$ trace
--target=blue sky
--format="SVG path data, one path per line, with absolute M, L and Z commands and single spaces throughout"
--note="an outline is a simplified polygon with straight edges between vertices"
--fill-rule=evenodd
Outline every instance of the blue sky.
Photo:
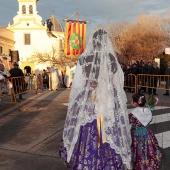
M 107 19 L 111 20 L 115 22 L 119 21 L 123 21 L 134 22 L 139 15 L 144 13 L 154 15 L 165 15 L 168 10 L 169 12 L 170 8 L 169 0 L 39 0 L 37 5 L 39 14 L 43 19 L 43 21 L 51 17 L 53 9 L 54 11 L 54 16 L 60 21 L 65 29 L 65 24 L 62 20 L 64 18 L 68 18 L 75 13 L 78 8 L 81 15 L 80 19 L 91 21 L 87 26 L 87 37 L 92 33 L 94 27 L 100 24 L 106 23 Z M 13 17 L 17 14 L 18 8 L 18 0 L 1 0 L 0 11 L 0 26 L 7 26 L 9 21 L 13 24 Z M 70 19 L 74 19 L 74 17 Z

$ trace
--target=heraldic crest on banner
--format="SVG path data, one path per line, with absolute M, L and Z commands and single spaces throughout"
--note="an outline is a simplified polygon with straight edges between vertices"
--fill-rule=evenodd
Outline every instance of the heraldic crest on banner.
M 79 18 L 79 13 L 77 10 L 72 16 L 76 14 L 76 20 L 66 19 L 63 20 L 66 22 L 65 39 L 65 47 L 64 52 L 66 56 L 79 56 L 84 50 L 86 46 L 86 24 L 90 22 L 88 21 L 80 21 Z

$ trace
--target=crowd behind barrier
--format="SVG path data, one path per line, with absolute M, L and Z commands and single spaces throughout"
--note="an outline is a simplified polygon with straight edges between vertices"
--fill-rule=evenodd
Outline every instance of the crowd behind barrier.
M 127 91 L 134 93 L 140 92 L 144 92 L 148 91 L 148 95 L 149 94 L 155 93 L 151 90 L 153 89 L 158 90 L 156 89 L 168 91 L 170 90 L 170 75 L 160 75 L 144 74 L 140 74 L 136 75 L 132 74 L 127 74 L 129 75 L 125 75 L 124 80 L 124 89 Z
M 170 75 L 158 75 L 140 74 L 136 75 L 132 74 L 127 74 L 129 75 L 125 75 L 124 80 L 124 89 L 127 91 L 134 93 L 141 92 L 144 90 L 149 92 L 150 89 L 169 90 L 170 90 Z M 17 95 L 25 93 L 30 90 L 34 90 L 35 92 L 35 94 L 37 94 L 38 86 L 38 80 L 36 75 L 28 75 L 30 76 L 20 77 L 16 77 L 8 78 L 5 82 L 4 86 L 8 86 L 4 88 L 9 92 L 2 94 L 2 86 L 0 90 L 1 91 L 0 98 L 2 98 L 6 96 L 11 96 L 10 104 L 11 103 L 17 103 L 16 101 L 16 97 Z
M 67 75 L 65 72 L 65 74 L 60 70 L 53 66 L 49 69 L 47 70 L 43 69 L 42 73 L 40 73 L 37 75 L 29 73 L 25 73 L 25 76 L 24 74 L 17 63 L 14 63 L 14 68 L 13 68 L 6 73 L 10 74 L 8 75 L 3 76 L 2 84 L 0 80 L 0 98 L 4 98 L 6 96 L 11 96 L 11 100 L 10 103 L 17 103 L 16 98 L 16 96 L 19 96 L 19 99 L 22 99 L 22 94 L 25 93 L 30 90 L 35 90 L 36 95 L 37 93 L 37 89 L 42 90 L 47 89 L 53 91 L 68 87 L 71 87 L 71 85 L 73 77 L 73 70 L 71 71 L 67 71 Z M 1 68 L 1 70 L 5 70 L 3 64 L 1 64 L 3 68 Z
M 4 66 L 1 62 L 0 67 L 1 74 L 0 83 L 0 98 L 7 96 L 11 96 L 11 100 L 10 103 L 16 103 L 16 96 L 18 95 L 21 100 L 22 98 L 22 94 L 30 90 L 35 90 L 36 95 L 38 89 L 44 90 L 43 89 L 55 90 L 59 89 L 63 87 L 71 87 L 71 83 L 73 79 L 73 73 L 71 73 L 70 68 L 67 69 L 65 74 L 61 74 L 58 69 L 52 66 L 48 71 L 44 69 L 42 73 L 37 75 L 33 74 L 24 75 L 18 67 L 18 63 L 14 64 L 14 69 L 11 69 L 9 72 L 5 70 Z M 170 85 L 170 61 L 167 65 L 168 67 L 166 71 L 165 75 L 160 75 L 160 70 L 158 66 L 158 63 L 154 61 L 150 63 L 141 61 L 140 63 L 137 62 L 131 65 L 123 66 L 122 64 L 122 69 L 124 72 L 124 90 L 134 93 L 141 92 L 146 92 L 149 94 L 153 94 L 157 95 L 157 89 L 164 90 L 166 91 L 165 95 L 169 95 Z M 4 77 L 4 79 L 1 78 Z
M 36 95 L 37 93 L 37 76 L 35 75 L 32 75 L 28 76 L 24 76 L 24 77 L 22 76 L 18 77 L 6 78 L 2 84 L 1 82 L 0 89 L 0 98 L 3 98 L 7 96 L 10 96 L 10 102 L 8 103 L 17 103 L 16 98 L 16 96 L 27 92 L 30 90 L 34 90 Z
M 158 64 L 158 62 L 154 61 L 141 60 L 140 62 L 138 61 L 136 61 L 129 65 L 121 64 L 122 69 L 124 73 L 125 79 L 125 89 L 130 92 L 140 92 L 144 93 L 147 92 L 148 94 L 152 94 L 157 95 L 157 90 L 164 90 L 166 91 L 164 95 L 170 95 L 169 91 L 170 83 L 170 61 L 167 62 L 166 67 Z

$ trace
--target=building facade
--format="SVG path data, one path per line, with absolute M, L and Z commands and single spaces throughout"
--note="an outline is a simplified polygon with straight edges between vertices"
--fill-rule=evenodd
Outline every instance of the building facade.
M 14 42 L 15 44 L 14 37 L 14 32 L 4 27 L 0 27 L 0 58 L 1 62 L 3 62 L 5 66 L 6 69 L 9 70 L 11 66 L 11 58 L 10 53 L 11 55 L 11 50 L 14 50 Z
M 24 70 L 25 67 L 31 67 L 32 72 L 34 73 L 38 73 L 50 66 L 52 65 L 52 63 L 40 64 L 34 62 L 30 62 L 29 58 L 33 57 L 36 52 L 46 53 L 50 53 L 52 49 L 53 45 L 55 47 L 59 55 L 60 53 L 64 39 L 64 31 L 62 26 L 58 20 L 53 17 L 55 16 L 53 16 L 44 23 L 42 23 L 42 17 L 38 14 L 37 7 L 38 0 L 18 0 L 19 9 L 16 16 L 13 19 L 13 24 L 8 23 L 8 29 L 12 32 L 14 33 L 14 50 L 18 50 L 19 54 L 19 59 L 20 59 L 19 63 L 20 67 Z M 49 21 L 52 21 L 51 25 L 50 27 Z

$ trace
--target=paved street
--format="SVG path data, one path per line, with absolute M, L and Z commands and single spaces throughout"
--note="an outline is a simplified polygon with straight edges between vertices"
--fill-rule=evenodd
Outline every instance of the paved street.
M 4 102 L 10 99 L 2 99 L 0 109 L 0 170 L 63 170 L 67 169 L 63 164 L 58 155 L 58 150 L 60 142 L 64 124 L 67 108 L 68 99 L 70 90 L 66 88 L 65 90 L 55 91 L 40 91 L 37 95 L 32 91 L 25 94 L 23 96 L 24 99 L 20 100 L 18 99 L 19 104 L 8 104 Z M 153 120 L 150 126 L 154 133 L 155 133 L 163 152 L 165 160 L 162 166 L 161 170 L 170 170 L 170 96 L 163 96 L 164 91 L 158 91 L 158 96 L 160 100 L 159 104 L 153 112 Z M 131 108 L 130 103 L 132 93 L 127 93 L 128 101 L 128 105 L 129 113 Z

